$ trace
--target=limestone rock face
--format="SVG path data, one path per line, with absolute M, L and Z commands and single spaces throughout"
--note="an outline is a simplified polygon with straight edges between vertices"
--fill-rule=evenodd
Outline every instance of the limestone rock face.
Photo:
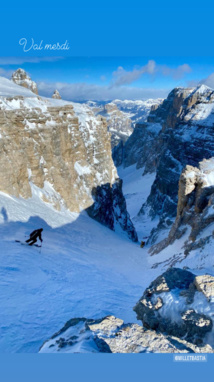
M 166 100 L 155 111 L 150 113 L 148 120 L 151 123 L 161 123 L 162 129 L 157 138 L 153 143 L 150 149 L 151 155 L 155 164 L 156 177 L 146 204 L 151 210 L 151 216 L 159 215 L 163 217 L 176 216 L 178 197 L 178 185 L 180 176 L 183 168 L 187 165 L 197 167 L 200 161 L 211 158 L 213 154 L 214 135 L 212 111 L 214 108 L 214 90 L 204 87 L 200 87 L 195 89 L 175 89 L 171 92 Z
M 154 220 L 157 216 L 160 220 L 160 223 L 156 230 L 152 231 L 149 241 L 152 245 L 158 237 L 157 232 L 164 228 L 168 230 L 173 221 L 176 216 L 178 199 L 178 191 L 179 179 L 183 169 L 188 165 L 196 168 L 203 159 L 209 159 L 213 156 L 214 134 L 213 124 L 214 122 L 214 91 L 204 85 L 196 88 L 175 88 L 162 103 L 157 107 L 153 107 L 148 116 L 146 122 L 137 124 L 132 134 L 125 143 L 114 148 L 113 153 L 114 162 L 119 166 L 127 167 L 136 164 L 137 169 L 142 168 L 144 175 L 148 173 L 156 173 L 155 178 L 149 195 L 139 212 L 139 216 L 147 214 Z M 194 179 L 188 179 L 188 187 L 191 187 L 191 180 L 194 184 Z
M 94 196 L 98 189 L 108 187 L 110 199 L 103 210 L 102 197 L 101 199 L 102 213 L 98 210 L 98 215 L 102 216 L 102 223 L 115 230 L 117 223 L 125 231 L 130 230 L 129 236 L 136 240 L 136 234 L 126 209 L 126 204 L 121 189 L 121 185 L 112 159 L 110 134 L 107 130 L 106 120 L 100 116 L 96 117 L 88 106 L 58 100 L 44 99 L 40 97 L 24 97 L 20 95 L 12 97 L 0 97 L 0 191 L 16 197 L 30 198 L 35 193 L 41 197 L 44 201 L 50 203 L 57 209 L 66 208 L 74 212 L 80 212 L 87 209 L 96 203 Z M 108 220 L 108 207 L 111 211 L 110 224 Z
M 122 192 L 122 179 L 117 179 L 113 185 L 107 184 L 98 187 L 93 190 L 94 204 L 87 209 L 88 214 L 95 219 L 101 223 L 107 226 L 112 230 L 117 227 L 115 227 L 115 218 L 119 225 L 123 230 L 123 231 L 128 232 L 129 237 L 134 241 L 138 241 L 137 235 L 128 213 L 126 209 L 126 204 L 125 199 Z M 105 212 L 108 211 L 108 214 Z
M 162 99 L 150 99 L 145 101 L 137 100 L 139 101 L 124 100 L 126 101 L 119 100 L 115 100 L 109 103 L 101 103 L 90 101 L 89 100 L 88 104 L 92 109 L 96 115 L 101 115 L 105 117 L 107 121 L 108 128 L 111 134 L 111 141 L 113 150 L 119 144 L 123 143 L 124 144 L 132 133 L 134 128 L 137 123 L 145 121 L 150 111 L 151 107 L 156 108 L 162 101 Z M 114 158 L 117 161 L 115 151 Z
M 201 276 L 198 281 L 196 276 L 190 272 L 177 268 L 169 268 L 168 270 L 152 282 L 134 308 L 134 310 L 137 314 L 137 318 L 142 321 L 144 327 L 181 338 L 200 346 L 207 343 L 207 334 L 212 332 L 213 326 L 212 316 L 213 318 L 214 307 L 212 302 L 208 303 L 206 299 L 203 295 L 204 283 L 202 282 L 203 286 L 199 289 L 199 284 L 202 279 L 211 281 L 212 277 L 207 280 L 206 275 Z M 213 346 L 212 338 L 211 342 Z
M 123 320 L 112 316 L 108 316 L 99 320 L 95 320 L 83 318 L 72 319 L 66 323 L 64 327 L 43 344 L 40 349 L 40 353 L 54 353 L 58 352 L 67 353 L 82 353 L 86 352 L 97 353 L 141 353 L 145 352 L 166 353 L 212 353 L 213 349 L 208 345 L 199 347 L 192 343 L 180 338 L 159 333 L 152 330 L 145 330 L 142 326 L 135 324 L 124 324 Z
M 55 90 L 52 96 L 53 99 L 61 99 L 60 92 L 59 94 L 58 90 Z
M 123 165 L 124 167 L 128 167 L 136 163 L 136 167 L 137 169 L 141 168 L 145 166 L 144 173 L 154 172 L 156 167 L 156 153 L 151 151 L 151 142 L 154 142 L 156 140 L 161 129 L 162 128 L 160 124 L 149 124 L 145 123 L 143 124 L 136 124 L 134 131 L 130 137 L 125 143 L 123 147 L 123 151 L 121 155 L 121 146 L 119 145 L 113 149 L 113 157 L 115 164 L 119 165 Z
M 38 94 L 38 91 L 36 83 L 33 81 L 31 79 L 23 69 L 19 68 L 12 74 L 12 81 L 16 83 L 16 84 L 24 87 L 31 90 L 33 93 Z
M 198 248 L 203 248 L 205 244 L 212 240 L 213 234 L 212 230 L 203 235 L 203 239 L 199 236 L 204 232 L 207 227 L 211 228 L 214 221 L 214 158 L 204 160 L 199 163 L 199 168 L 187 165 L 182 172 L 180 177 L 179 184 L 178 197 L 177 214 L 176 219 L 169 233 L 168 237 L 151 248 L 151 253 L 155 254 L 165 249 L 169 245 L 175 242 L 176 239 L 180 239 L 186 233 L 188 228 L 190 229 L 188 236 L 188 241 L 185 241 L 184 246 L 184 252 L 186 256 L 189 252 Z

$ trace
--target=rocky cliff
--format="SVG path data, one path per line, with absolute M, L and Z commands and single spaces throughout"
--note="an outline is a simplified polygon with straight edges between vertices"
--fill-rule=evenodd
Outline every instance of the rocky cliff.
M 0 84 L 1 95 L 0 103 L 0 191 L 17 197 L 30 198 L 36 191 L 45 202 L 50 203 L 57 209 L 66 208 L 75 212 L 79 212 L 95 205 L 94 193 L 97 188 L 108 185 L 111 203 L 106 201 L 102 203 L 102 223 L 106 224 L 110 215 L 113 223 L 107 226 L 114 230 L 117 224 L 125 231 L 127 231 L 131 239 L 138 240 L 135 231 L 125 207 L 117 172 L 112 161 L 110 136 L 105 119 L 100 116 L 96 118 L 90 108 L 86 106 L 54 99 L 47 99 L 36 96 L 29 90 L 22 93 L 22 88 L 5 79 Z M 117 199 L 117 205 L 113 205 L 113 196 L 117 188 L 121 197 Z
M 109 103 L 100 103 L 89 101 L 88 104 L 92 109 L 96 115 L 101 115 L 105 117 L 107 121 L 108 128 L 111 134 L 111 138 L 112 148 L 116 148 L 117 144 L 125 143 L 132 133 L 135 127 L 136 123 L 143 122 L 145 121 L 150 112 L 151 108 L 156 108 L 162 101 L 162 99 L 150 99 L 145 101 L 139 100 L 135 101 L 127 100 L 123 101 L 119 100 L 115 100 Z
M 27 74 L 23 69 L 19 68 L 12 74 L 12 81 L 18 85 L 19 85 L 26 88 L 31 90 L 33 93 L 38 94 L 38 91 L 37 86 L 35 82 L 31 80 L 30 76 L 28 75 Z
M 167 238 L 151 248 L 151 252 L 154 254 L 163 251 L 167 246 L 172 245 L 175 241 L 179 239 L 184 241 L 181 253 L 180 255 L 181 259 L 185 257 L 192 251 L 201 250 L 203 253 L 203 257 L 209 256 L 209 246 L 212 246 L 214 235 L 214 158 L 203 161 L 199 163 L 199 168 L 187 165 L 183 170 L 180 177 L 178 195 L 177 216 Z
M 159 216 L 160 222 L 157 230 L 154 229 L 150 238 L 150 242 L 155 242 L 157 231 L 162 228 L 167 229 L 172 223 L 177 211 L 179 178 L 183 169 L 186 165 L 197 167 L 200 161 L 213 157 L 214 137 L 214 130 L 213 126 L 214 118 L 214 91 L 203 85 L 196 88 L 177 88 L 173 90 L 163 102 L 157 107 L 153 107 L 145 123 L 136 125 L 136 128 L 124 145 L 120 144 L 113 151 L 114 162 L 119 166 L 121 165 L 125 168 L 135 164 L 137 169 L 142 168 L 142 175 L 150 173 L 155 173 L 155 179 L 146 202 L 142 206 L 139 212 L 139 217 L 145 214 L 149 215 L 151 220 Z
M 204 86 L 201 86 L 195 89 L 174 89 L 160 107 L 150 114 L 148 118 L 149 123 L 160 123 L 162 128 L 151 150 L 151 157 L 156 157 L 156 178 L 152 187 L 150 195 L 147 201 L 147 206 L 151 207 L 151 214 L 158 214 L 164 216 L 176 216 L 176 212 L 178 199 L 177 195 L 179 178 L 183 168 L 188 164 L 192 166 L 197 166 L 200 161 L 211 158 L 213 154 L 214 131 L 213 126 L 214 94 L 213 90 Z

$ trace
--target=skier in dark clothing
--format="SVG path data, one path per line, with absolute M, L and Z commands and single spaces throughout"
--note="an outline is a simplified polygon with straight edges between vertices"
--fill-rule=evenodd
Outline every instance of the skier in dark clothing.
M 37 238 L 39 238 L 42 244 L 43 239 L 42 241 L 42 237 L 41 234 L 43 230 L 42 228 L 40 229 L 34 230 L 30 235 L 30 237 L 27 241 L 26 239 L 26 243 L 29 243 L 30 246 L 36 243 L 37 242 Z

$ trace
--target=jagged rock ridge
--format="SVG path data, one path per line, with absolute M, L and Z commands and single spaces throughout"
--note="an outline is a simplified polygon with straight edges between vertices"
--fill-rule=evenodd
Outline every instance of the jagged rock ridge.
M 31 90 L 33 93 L 38 94 L 38 91 L 37 86 L 35 82 L 31 80 L 30 76 L 28 75 L 27 74 L 23 69 L 19 68 L 12 74 L 12 81 L 18 85 L 19 85 L 26 88 Z

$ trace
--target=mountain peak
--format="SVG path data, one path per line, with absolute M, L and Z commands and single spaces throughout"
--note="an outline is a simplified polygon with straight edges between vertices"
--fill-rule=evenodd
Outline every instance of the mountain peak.
M 24 69 L 20 68 L 18 68 L 12 75 L 11 79 L 14 82 L 18 85 L 19 85 L 31 90 L 33 93 L 38 94 L 38 91 L 37 86 L 35 82 L 31 80 L 30 76 L 28 75 Z
M 202 94 L 213 92 L 213 89 L 207 86 L 208 85 L 201 84 L 197 86 L 195 92 L 196 93 Z
M 61 99 L 61 96 L 58 90 L 56 89 L 53 94 L 52 97 L 52 98 L 57 99 Z

